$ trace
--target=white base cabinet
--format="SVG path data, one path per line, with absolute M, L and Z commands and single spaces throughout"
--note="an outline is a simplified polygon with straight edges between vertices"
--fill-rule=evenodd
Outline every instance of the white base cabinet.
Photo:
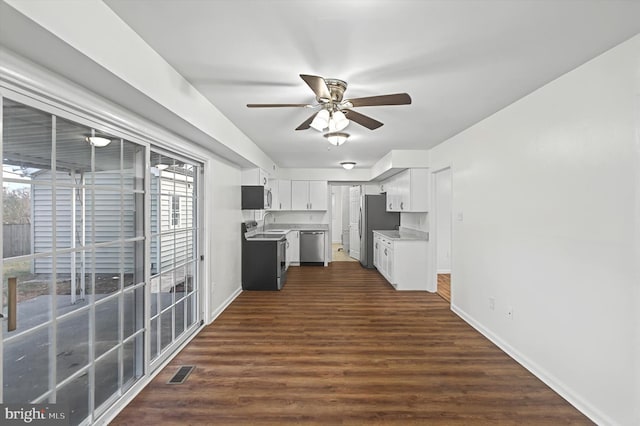
M 295 230 L 291 230 L 286 235 L 287 242 L 286 253 L 286 265 L 287 269 L 290 265 L 296 265 L 296 266 L 300 264 L 299 236 L 299 231 Z
M 427 240 L 393 240 L 379 234 L 374 231 L 374 265 L 390 284 L 397 290 L 420 290 L 427 291 L 428 263 Z

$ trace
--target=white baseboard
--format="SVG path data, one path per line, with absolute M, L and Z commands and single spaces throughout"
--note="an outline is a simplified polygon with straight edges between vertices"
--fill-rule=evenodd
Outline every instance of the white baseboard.
M 211 314 L 207 323 L 207 324 L 211 324 L 233 301 L 243 292 L 240 284 L 237 289 Z
M 489 330 L 484 327 L 464 311 L 452 303 L 450 309 L 466 322 L 497 346 L 504 352 L 538 378 L 568 402 L 590 419 L 597 424 L 617 425 L 617 423 L 608 416 L 586 401 L 575 392 L 562 383 L 561 381 L 541 367 Z

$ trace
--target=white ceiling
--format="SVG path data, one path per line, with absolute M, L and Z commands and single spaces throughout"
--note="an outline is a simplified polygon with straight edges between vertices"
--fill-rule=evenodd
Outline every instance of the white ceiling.
M 640 32 L 640 1 L 541 1 L 431 1 L 227 0 L 105 0 L 114 11 L 282 168 L 337 167 L 340 161 L 350 160 L 368 168 L 392 149 L 426 149 L 441 142 L 617 44 Z M 345 98 L 402 92 L 412 95 L 413 105 L 401 106 L 362 107 L 357 110 L 386 124 L 373 132 L 352 122 L 346 131 L 352 135 L 347 145 L 332 148 L 316 130 L 293 130 L 315 111 L 301 108 L 247 109 L 246 103 L 314 103 L 314 95 L 298 75 L 302 73 L 342 79 L 349 83 Z

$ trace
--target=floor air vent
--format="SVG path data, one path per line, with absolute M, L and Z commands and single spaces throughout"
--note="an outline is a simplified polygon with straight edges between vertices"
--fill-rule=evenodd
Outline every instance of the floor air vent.
M 195 366 L 181 366 L 175 374 L 167 383 L 168 384 L 181 384 L 185 382 L 188 377 L 192 372 L 195 368 Z

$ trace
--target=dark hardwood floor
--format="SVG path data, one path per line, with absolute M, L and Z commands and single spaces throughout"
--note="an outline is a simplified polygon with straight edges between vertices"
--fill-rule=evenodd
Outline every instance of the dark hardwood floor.
M 450 304 L 451 302 L 451 274 L 437 274 L 437 294 L 439 295 L 446 301 Z
M 205 328 L 135 399 L 114 421 L 114 425 L 185 424 L 245 425 L 268 424 L 366 425 L 485 424 L 537 425 L 590 424 L 589 420 L 559 396 L 450 311 L 449 304 L 436 294 L 421 292 L 397 292 L 374 270 L 363 269 L 359 263 L 337 262 L 328 267 L 291 267 L 285 288 L 279 292 L 243 292 L 213 324 Z M 197 368 L 183 385 L 165 385 L 179 365 L 194 364 Z

